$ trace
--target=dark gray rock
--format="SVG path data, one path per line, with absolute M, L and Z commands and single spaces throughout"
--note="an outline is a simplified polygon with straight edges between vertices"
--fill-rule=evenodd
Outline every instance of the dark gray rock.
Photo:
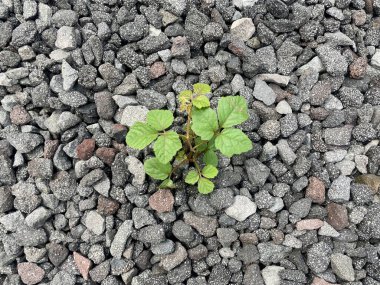
M 50 187 L 55 197 L 62 201 L 67 201 L 71 199 L 76 193 L 77 184 L 75 179 L 72 174 L 69 173 L 65 171 L 62 171 L 57 173 L 57 174 L 54 178 L 49 184 Z
M 11 191 L 9 187 L 5 186 L 1 186 L 0 189 L 0 213 L 4 213 L 12 209 L 13 207 L 13 201 L 14 199 L 11 193 Z M 12 184 L 15 183 L 14 181 Z
M 14 185 L 12 184 L 16 183 L 16 179 L 15 174 L 12 167 L 11 160 L 7 157 L 3 155 L 0 155 L 0 185 Z M 8 200 L 9 199 L 5 199 L 4 202 Z M 5 195 L 5 191 L 3 194 Z
M 167 102 L 167 97 L 154 90 L 149 89 L 145 90 L 144 89 L 140 89 L 138 90 L 137 91 L 137 100 L 141 105 L 145 106 L 149 109 L 160 109 L 166 106 Z
M 121 83 L 124 78 L 124 76 L 123 72 L 114 67 L 112 64 L 108 63 L 103 63 L 105 64 L 100 65 L 98 70 L 103 79 L 107 82 L 108 88 L 112 91 L 117 86 Z
M 300 218 L 302 218 L 306 217 L 309 213 L 311 206 L 312 201 L 308 198 L 304 198 L 295 202 L 290 206 L 289 211 L 292 214 Z
M 259 252 L 260 256 L 260 260 L 263 264 L 276 263 L 280 262 L 283 259 L 289 254 L 290 250 L 290 249 L 285 247 L 281 245 L 277 245 L 271 242 L 264 242 L 258 244 L 257 248 Z
M 147 226 L 139 230 L 137 239 L 142 242 L 147 243 L 151 243 L 153 244 L 158 243 L 164 241 L 165 237 L 164 229 L 163 229 L 162 225 L 154 225 L 150 226 Z
M 212 268 L 208 283 L 211 285 L 228 285 L 231 277 L 231 273 L 228 268 L 221 264 L 217 264 Z
M 28 21 L 23 23 L 22 23 L 13 30 L 12 35 L 12 39 L 11 44 L 17 47 L 21 47 L 21 46 L 33 43 L 35 41 L 37 33 L 37 29 L 36 25 L 34 21 Z
M 43 143 L 43 139 L 40 135 L 32 133 L 11 133 L 7 135 L 7 139 L 10 144 L 18 151 L 21 153 L 27 153 L 33 150 L 38 146 Z
M 327 72 L 333 76 L 336 76 L 343 75 L 347 72 L 348 64 L 344 56 L 336 49 L 331 46 L 327 45 L 320 45 L 316 50 L 317 53 L 323 64 L 326 68 Z
M 358 205 L 362 205 L 369 204 L 373 201 L 373 196 L 374 194 L 372 189 L 368 186 L 364 184 L 360 184 L 354 183 L 351 186 L 351 193 L 353 201 Z
M 145 53 L 149 54 L 162 50 L 166 49 L 170 47 L 170 42 L 168 38 L 164 33 L 160 33 L 160 34 L 156 36 L 150 35 L 138 42 L 138 45 L 141 51 Z
M 71 91 L 69 92 L 62 92 L 58 94 L 58 97 L 62 103 L 71 107 L 77 108 L 86 104 L 87 102 L 87 97 L 85 96 L 81 93 L 77 91 Z
M 213 207 L 217 210 L 221 210 L 230 206 L 231 206 L 234 201 L 234 195 L 233 191 L 229 188 L 218 188 L 220 189 L 215 189 L 210 195 L 210 199 L 209 201 L 212 207 Z
M 331 248 L 328 245 L 328 244 L 322 241 L 323 242 L 316 243 L 314 244 L 308 249 L 307 254 L 307 264 L 311 270 L 312 270 L 317 273 L 319 273 L 323 272 L 328 268 L 330 261 L 330 256 L 332 252 Z
M 251 158 L 245 162 L 245 165 L 249 180 L 250 180 L 253 186 L 263 186 L 269 176 L 270 172 L 270 169 L 265 165 L 258 160 L 254 158 Z

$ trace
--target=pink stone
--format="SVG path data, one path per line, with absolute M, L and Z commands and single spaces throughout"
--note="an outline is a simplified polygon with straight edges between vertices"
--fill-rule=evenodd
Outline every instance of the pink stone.
M 320 204 L 324 203 L 325 199 L 325 186 L 323 182 L 317 178 L 315 177 L 310 177 L 309 182 L 309 184 L 306 190 L 306 197 L 311 199 L 314 203 Z
M 150 68 L 150 75 L 151 79 L 155 79 L 158 78 L 166 73 L 166 68 L 164 63 L 162 62 L 155 62 Z
M 174 198 L 172 193 L 171 190 L 165 189 L 160 189 L 152 195 L 151 195 L 149 199 L 149 203 L 150 207 L 160 213 L 164 212 L 168 212 L 172 211 L 174 202 Z
M 25 263 L 19 263 L 17 266 L 18 274 L 20 275 L 22 282 L 28 285 L 32 285 L 37 284 L 42 280 L 45 274 L 45 270 L 33 263 L 27 262 L 23 262 Z
M 76 252 L 74 252 L 73 255 L 74 261 L 79 270 L 79 271 L 84 279 L 87 280 L 88 280 L 89 270 L 91 266 L 92 262 L 88 259 Z
M 313 282 L 311 285 L 339 285 L 334 283 L 330 283 L 326 281 L 323 279 L 316 277 L 314 277 Z
M 302 220 L 298 222 L 297 221 L 296 228 L 298 230 L 313 230 L 318 229 L 324 225 L 324 223 L 322 220 L 318 219 L 305 219 L 307 220 Z

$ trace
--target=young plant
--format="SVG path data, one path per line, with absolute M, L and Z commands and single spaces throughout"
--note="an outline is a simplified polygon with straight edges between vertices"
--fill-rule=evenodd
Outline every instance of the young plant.
M 178 168 L 187 163 L 194 168 L 188 172 L 185 178 L 186 183 L 192 185 L 198 184 L 199 193 L 206 194 L 211 193 L 215 186 L 210 179 L 215 178 L 218 173 L 218 157 L 215 151 L 219 151 L 225 156 L 229 157 L 249 151 L 252 147 L 252 141 L 239 129 L 233 127 L 248 120 L 247 104 L 245 98 L 238 96 L 229 96 L 221 98 L 218 103 L 217 111 L 210 108 L 210 101 L 206 95 L 211 93 L 211 87 L 206 84 L 198 83 L 193 85 L 193 91 L 189 90 L 182 91 L 179 95 L 180 110 L 186 112 L 187 119 L 183 132 L 179 133 L 169 129 L 174 119 L 173 113 L 167 110 L 152 110 L 148 112 L 146 122 L 136 122 L 130 129 L 126 137 L 126 143 L 133 148 L 142 150 L 154 141 L 153 150 L 156 157 L 148 159 L 144 162 L 144 168 L 147 174 L 155 179 L 163 180 L 159 188 L 175 188 L 174 183 L 171 178 Z M 175 168 L 170 164 L 175 159 Z

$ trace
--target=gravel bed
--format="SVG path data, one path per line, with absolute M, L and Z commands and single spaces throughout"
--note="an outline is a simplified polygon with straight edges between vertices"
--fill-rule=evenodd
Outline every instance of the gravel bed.
M 108 285 L 130 284 L 137 285 L 226 285 L 231 284 L 254 285 L 380 285 L 380 144 L 380 1 L 375 0 L 39 0 L 2 0 L 0 7 L 0 285 L 34 284 L 53 285 L 95 284 Z M 212 86 L 211 104 L 216 107 L 219 97 L 238 94 L 247 99 L 250 119 L 239 126 L 254 143 L 253 151 L 230 158 L 220 157 L 219 174 L 215 180 L 216 190 L 209 195 L 200 195 L 195 187 L 184 185 L 181 172 L 176 176 L 177 190 L 157 190 L 158 183 L 144 174 L 143 163 L 153 150 L 137 151 L 125 146 L 125 136 L 130 126 L 144 119 L 150 109 L 167 109 L 176 113 L 175 128 L 180 128 L 185 120 L 178 108 L 177 95 L 199 81 Z

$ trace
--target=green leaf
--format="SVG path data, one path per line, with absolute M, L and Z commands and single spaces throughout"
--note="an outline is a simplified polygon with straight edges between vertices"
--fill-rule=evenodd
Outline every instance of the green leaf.
M 165 179 L 159 186 L 160 189 L 166 189 L 164 188 L 174 189 L 175 187 L 175 185 L 172 180 L 168 178 L 169 179 Z
M 147 117 L 147 124 L 151 126 L 153 128 L 158 131 L 161 131 L 166 129 L 172 125 L 174 118 L 173 113 L 167 110 L 152 110 L 148 112 Z
M 202 170 L 202 175 L 207 178 L 214 178 L 218 175 L 218 171 L 216 167 L 212 165 L 206 165 Z
M 218 125 L 216 112 L 213 110 L 209 108 L 203 109 L 199 109 L 193 108 L 192 117 L 192 129 L 196 135 L 200 136 L 202 140 L 210 140 L 214 135 L 214 134 L 218 129 Z
M 208 194 L 212 192 L 214 188 L 214 184 L 209 179 L 205 178 L 200 178 L 198 182 L 198 191 L 203 194 Z
M 185 103 L 189 102 L 192 96 L 192 91 L 190 90 L 184 90 L 179 93 L 179 99 L 180 103 Z
M 241 96 L 227 96 L 229 97 L 224 97 L 219 100 L 217 111 L 218 113 L 219 123 L 222 128 L 227 128 L 236 125 L 240 124 L 248 119 L 249 117 L 247 109 L 247 104 L 245 98 Z
M 184 150 L 180 150 L 177 154 L 176 156 L 176 160 L 179 162 L 180 162 L 185 159 L 187 158 L 187 157 Z
M 203 162 L 207 165 L 212 165 L 216 167 L 218 164 L 218 158 L 216 154 L 213 150 L 209 150 L 204 154 L 203 158 Z
M 216 138 L 215 143 L 216 148 L 220 150 L 222 154 L 230 158 L 232 155 L 239 154 L 249 151 L 252 147 L 252 142 L 241 130 L 233 128 L 227 128 L 222 131 Z
M 191 101 L 192 95 L 192 91 L 188 90 L 183 90 L 185 91 L 181 91 L 179 95 L 180 109 L 180 111 L 185 111 L 187 107 L 189 102 Z
M 173 131 L 168 131 L 159 136 L 154 145 L 154 152 L 156 156 L 160 161 L 162 163 L 168 163 L 176 154 L 178 150 L 182 148 L 182 144 L 179 138 L 179 135 Z
M 208 143 L 208 147 L 207 145 L 208 150 L 212 150 L 214 151 L 216 150 L 215 143 L 215 135 Z
M 208 98 L 204 95 L 200 95 L 198 96 L 194 99 L 193 100 L 193 105 L 199 109 L 203 108 L 208 107 L 210 106 L 210 102 Z
M 153 158 L 146 160 L 144 163 L 144 168 L 146 173 L 150 176 L 155 179 L 162 180 L 167 179 L 172 169 L 172 166 L 168 163 L 165 164 L 160 162 L 157 158 Z
M 188 184 L 193 185 L 198 182 L 199 179 L 199 175 L 197 171 L 193 170 L 192 170 L 190 171 L 189 171 L 185 179 L 185 182 Z
M 197 83 L 193 85 L 193 89 L 195 94 L 200 95 L 205 95 L 211 93 L 211 86 L 207 84 L 201 83 Z
M 203 141 L 200 137 L 196 137 L 195 140 L 195 146 L 197 146 L 196 149 L 198 153 L 201 152 L 205 151 L 207 148 L 207 141 Z
M 144 149 L 147 146 L 154 140 L 156 139 L 158 135 L 157 131 L 145 123 L 140 122 L 136 122 L 130 129 L 126 137 L 126 143 L 131 147 L 140 150 Z

